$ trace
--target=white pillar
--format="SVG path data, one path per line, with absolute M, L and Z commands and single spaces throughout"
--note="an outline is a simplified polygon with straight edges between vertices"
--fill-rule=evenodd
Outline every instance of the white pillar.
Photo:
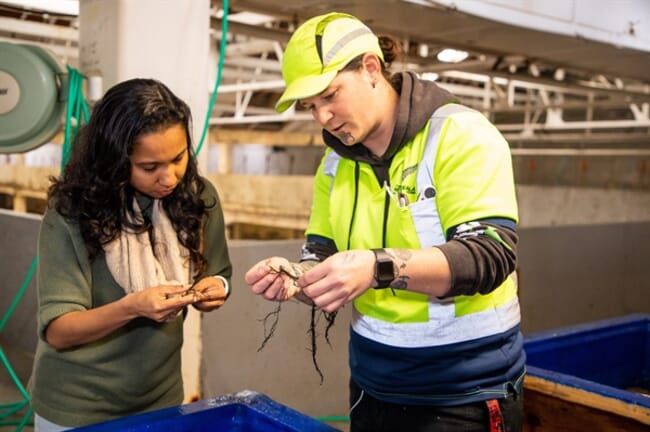
M 97 75 L 101 77 L 104 91 L 119 82 L 133 78 L 154 78 L 164 83 L 191 107 L 193 119 L 193 136 L 195 149 L 200 140 L 209 101 L 209 51 L 210 1 L 206 0 L 179 1 L 172 0 L 80 0 L 80 71 L 86 75 Z M 200 314 L 190 307 L 185 323 L 185 341 L 182 354 L 186 401 L 202 398 L 200 386 L 200 363 L 201 355 L 200 332 Z M 198 160 L 200 171 L 207 173 L 207 136 Z
M 85 74 L 102 76 L 104 91 L 118 82 L 133 78 L 154 78 L 160 80 L 189 105 L 192 111 L 194 127 L 193 134 L 195 147 L 200 139 L 209 101 L 209 79 L 208 75 L 210 50 L 209 28 L 210 24 L 210 0 L 179 1 L 175 0 L 80 0 L 80 71 Z M 202 149 L 200 156 L 202 171 L 205 171 L 207 157 Z

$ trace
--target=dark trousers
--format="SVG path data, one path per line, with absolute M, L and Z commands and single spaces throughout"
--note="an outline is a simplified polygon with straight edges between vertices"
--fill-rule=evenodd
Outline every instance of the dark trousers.
M 350 380 L 350 432 L 483 432 L 491 432 L 491 424 L 488 406 L 486 402 L 479 402 L 456 406 L 441 406 L 403 405 L 387 403 L 376 399 L 363 392 L 354 381 Z M 521 432 L 523 425 L 523 395 L 513 393 L 498 401 L 503 420 L 502 428 L 498 432 Z

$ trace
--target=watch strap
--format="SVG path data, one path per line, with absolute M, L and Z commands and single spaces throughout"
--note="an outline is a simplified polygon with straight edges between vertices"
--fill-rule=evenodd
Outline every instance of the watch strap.
M 395 278 L 395 271 L 393 259 L 382 247 L 377 249 L 371 249 L 375 256 L 375 268 L 374 277 L 377 284 L 374 288 L 382 289 L 383 288 L 388 288 Z

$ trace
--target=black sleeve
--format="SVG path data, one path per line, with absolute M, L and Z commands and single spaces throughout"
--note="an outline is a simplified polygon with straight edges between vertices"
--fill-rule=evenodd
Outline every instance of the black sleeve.
M 459 295 L 488 294 L 502 284 L 508 276 L 516 269 L 517 259 L 516 249 L 518 237 L 514 227 L 514 223 L 500 224 L 491 222 L 478 221 L 462 224 L 454 229 L 448 242 L 439 247 L 449 262 L 452 280 L 450 290 L 444 297 L 450 297 Z

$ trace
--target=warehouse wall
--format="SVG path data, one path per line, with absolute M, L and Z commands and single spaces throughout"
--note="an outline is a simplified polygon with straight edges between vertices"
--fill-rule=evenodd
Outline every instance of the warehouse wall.
M 350 306 L 342 308 L 330 336 L 331 346 L 323 339 L 323 319 L 318 324 L 317 362 L 324 375 L 322 385 L 312 362 L 309 335 L 310 308 L 293 302 L 282 304 L 275 333 L 260 351 L 265 332 L 263 320 L 277 305 L 253 296 L 243 282 L 243 274 L 254 262 L 271 255 L 281 255 L 296 259 L 301 241 L 231 241 L 229 246 L 234 267 L 233 295 L 221 310 L 203 316 L 203 368 L 202 372 L 203 398 L 249 389 L 265 393 L 275 400 L 312 416 L 345 415 L 347 405 L 347 337 Z M 519 272 L 523 329 L 526 333 L 637 312 L 650 312 L 650 284 L 646 270 L 650 249 L 650 221 L 638 222 L 522 227 L 520 231 Z M 34 255 L 40 217 L 0 210 L 0 313 L 6 311 L 23 281 Z M 35 345 L 36 292 L 33 280 L 0 337 L 2 341 L 33 353 Z M 28 365 L 21 365 L 21 378 L 27 379 Z M 268 331 L 273 321 L 266 321 Z

